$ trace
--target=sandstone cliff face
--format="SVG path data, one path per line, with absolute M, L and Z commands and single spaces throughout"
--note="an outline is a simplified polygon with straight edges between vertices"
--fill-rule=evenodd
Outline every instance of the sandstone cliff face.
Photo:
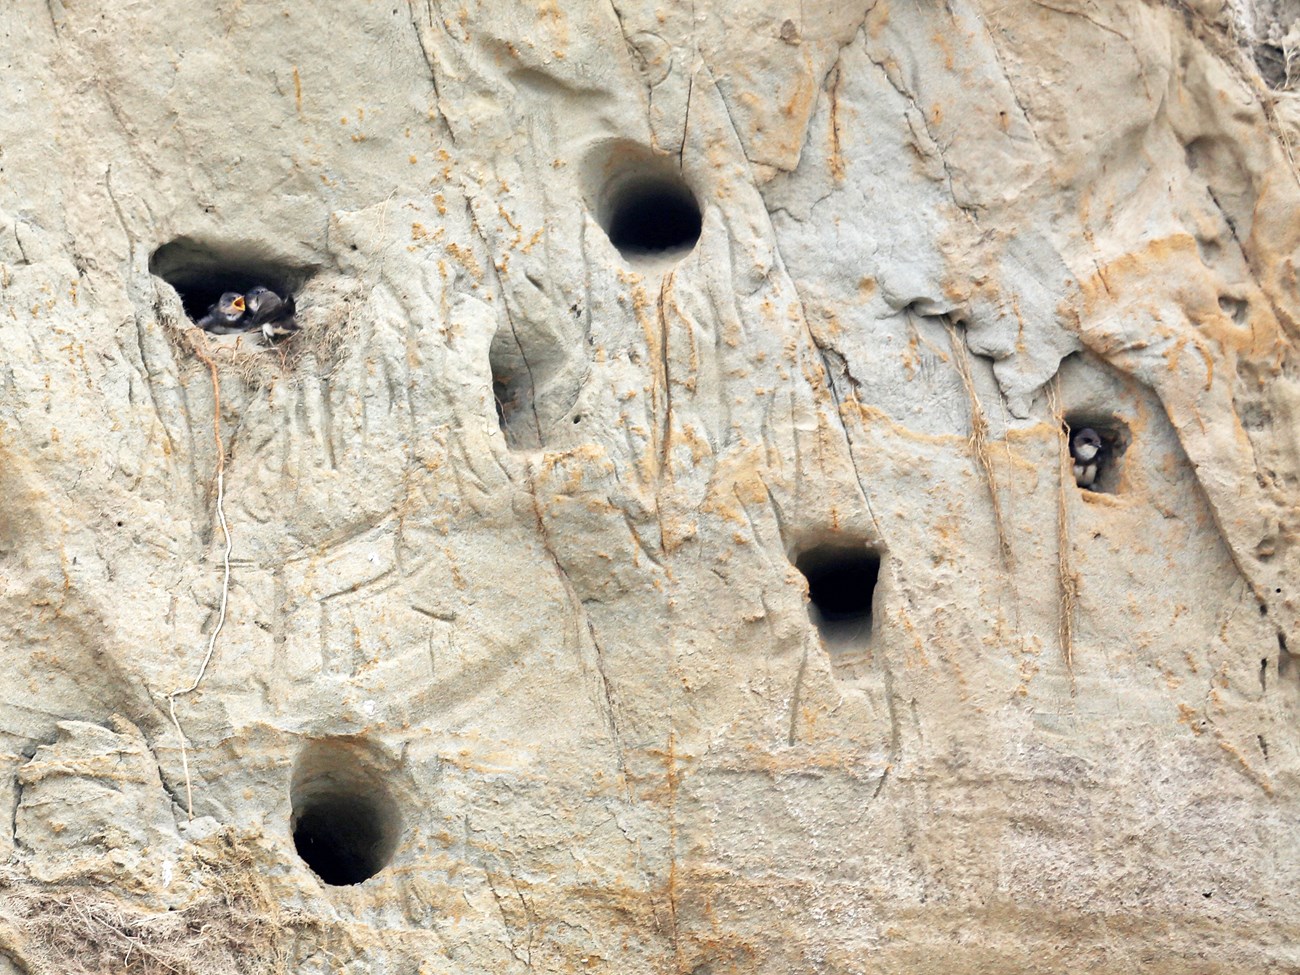
M 0 128 L 0 773 L 0 853 L 0 972 L 908 972 L 1281 972 L 1300 968 L 1291 897 L 1300 882 L 1300 674 L 1287 651 L 1300 647 L 1299 107 L 1287 87 L 1292 38 L 1287 4 L 1014 2 L 716 3 L 80 3 L 6 4 Z M 220 291 L 261 281 L 295 293 L 304 330 L 278 348 L 204 336 L 190 322 Z M 1101 429 L 1111 452 L 1096 492 L 1074 485 L 1064 428 Z

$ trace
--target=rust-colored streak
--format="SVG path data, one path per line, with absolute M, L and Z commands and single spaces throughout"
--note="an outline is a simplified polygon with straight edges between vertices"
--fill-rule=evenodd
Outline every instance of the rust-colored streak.
M 669 825 L 669 865 L 668 894 L 672 941 L 677 971 L 682 971 L 681 948 L 678 936 L 678 873 L 676 803 L 679 780 L 676 762 L 674 731 L 670 728 L 667 752 L 665 756 L 666 780 L 668 791 Z
M 837 67 L 828 89 L 830 112 L 830 154 L 829 163 L 832 175 L 837 181 L 841 181 L 845 178 L 846 168 L 841 146 L 839 112 L 839 87 L 841 79 L 839 70 Z

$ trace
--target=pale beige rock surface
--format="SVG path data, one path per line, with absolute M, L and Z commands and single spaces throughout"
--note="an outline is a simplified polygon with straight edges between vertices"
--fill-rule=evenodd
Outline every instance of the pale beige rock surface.
M 1300 647 L 1300 311 L 1296 96 L 1285 89 L 1296 11 L 1275 3 L 661 3 L 93 3 L 23 0 L 0 9 L 0 798 L 0 972 L 615 973 L 1287 972 L 1299 970 L 1300 673 L 1286 649 Z M 277 353 L 196 333 L 177 294 L 228 273 L 293 288 L 305 329 Z M 703 210 L 694 250 L 655 259 L 623 256 L 605 233 L 621 187 L 684 182 Z M 820 633 L 795 561 L 826 542 L 880 556 L 869 625 Z M 1123 446 L 1100 493 L 1075 488 L 1064 450 L 1063 420 L 1104 426 Z M 325 885 L 296 852 L 293 829 L 360 844 L 344 867 L 379 872 L 357 886 Z M 223 538 L 216 511 L 218 455 L 232 547 L 227 617 L 203 669 L 223 597 Z

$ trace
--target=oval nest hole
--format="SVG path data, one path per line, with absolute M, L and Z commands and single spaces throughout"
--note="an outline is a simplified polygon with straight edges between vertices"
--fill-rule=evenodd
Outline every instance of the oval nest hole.
M 834 542 L 817 545 L 798 553 L 794 561 L 796 567 L 808 582 L 811 618 L 827 642 L 841 644 L 850 642 L 863 643 L 870 639 L 873 626 L 873 604 L 881 563 L 881 554 L 863 543 Z
M 291 790 L 291 829 L 295 848 L 302 859 L 325 884 L 336 886 L 359 884 L 379 873 L 390 861 L 399 843 L 402 828 L 400 812 L 380 770 L 369 761 L 366 750 L 350 738 L 315 742 L 305 749 L 295 768 Z
M 698 203 L 684 182 L 658 176 L 643 176 L 626 180 L 620 185 L 608 206 L 607 235 L 616 248 L 626 257 L 685 254 L 693 248 L 700 235 L 702 219 Z
M 291 299 L 315 272 L 314 268 L 306 267 L 263 256 L 257 247 L 250 245 L 208 243 L 188 238 L 179 238 L 157 249 L 150 260 L 150 272 L 165 281 L 177 291 L 187 316 L 196 323 L 227 293 L 244 295 L 258 287 L 267 288 L 282 298 Z
M 702 213 L 698 200 L 671 157 L 655 153 L 634 143 L 618 142 L 597 148 L 585 165 L 586 195 L 597 221 L 620 254 L 631 263 L 678 260 L 693 249 L 701 235 Z

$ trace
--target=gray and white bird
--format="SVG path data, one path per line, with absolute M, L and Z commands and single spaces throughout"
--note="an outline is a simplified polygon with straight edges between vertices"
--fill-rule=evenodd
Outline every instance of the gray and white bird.
M 245 296 L 234 292 L 226 292 L 221 295 L 220 299 L 209 308 L 207 313 L 195 323 L 205 331 L 215 334 L 230 334 L 247 331 L 251 326 L 246 320 L 247 309 Z
M 283 299 L 274 292 L 263 286 L 258 286 L 249 290 L 245 296 L 248 312 L 249 329 L 260 329 L 265 339 L 272 343 L 296 332 L 301 328 L 294 319 L 295 309 L 295 301 L 291 295 Z
M 1095 482 L 1104 459 L 1104 446 L 1100 435 L 1091 428 L 1083 428 L 1071 434 L 1070 445 L 1070 453 L 1073 460 L 1073 473 L 1078 487 L 1091 488 Z

